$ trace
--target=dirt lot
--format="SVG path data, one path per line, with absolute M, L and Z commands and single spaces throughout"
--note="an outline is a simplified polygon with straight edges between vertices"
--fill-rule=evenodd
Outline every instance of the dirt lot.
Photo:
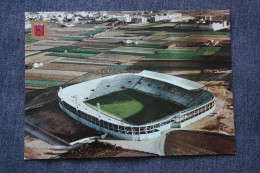
M 111 30 L 108 32 L 106 32 L 96 36 L 94 37 L 96 38 L 105 39 L 103 38 L 110 39 L 108 38 L 119 40 L 124 40 L 128 39 L 133 40 L 138 40 L 142 38 L 143 38 L 143 36 L 139 36 L 130 34 L 126 34 L 126 31 L 124 30 Z
M 173 131 L 168 134 L 167 135 L 165 143 L 165 155 L 192 155 L 215 154 L 235 154 L 235 134 L 234 123 L 233 100 L 233 95 L 231 86 L 232 78 L 231 71 L 221 71 L 223 72 L 210 73 L 206 74 L 196 73 L 176 74 L 180 77 L 203 83 L 208 91 L 212 92 L 215 96 L 215 103 L 216 107 L 214 112 L 210 115 L 183 128 L 183 130 L 190 130 L 193 132 L 181 131 Z
M 32 136 L 27 133 L 25 133 L 24 138 L 24 157 L 27 159 L 49 159 L 57 157 L 57 155 L 58 155 L 64 152 L 65 151 L 58 150 L 54 150 L 53 146 L 37 138 Z
M 65 41 L 51 40 L 42 40 L 35 43 L 36 46 L 53 46 L 51 47 L 55 46 L 60 45 L 66 46 L 64 45 L 69 45 L 75 43 L 75 41 Z
M 223 154 L 235 154 L 236 151 L 235 146 L 235 141 L 234 137 L 230 137 L 225 135 L 221 135 L 216 133 L 209 133 L 193 131 L 173 131 L 168 133 L 166 138 L 165 145 L 165 154 L 166 156 L 175 155 L 202 155 Z
M 60 108 L 58 104 L 58 100 L 55 100 L 39 108 L 29 110 L 25 112 L 25 119 L 31 123 L 53 134 L 66 141 L 70 142 L 84 138 L 92 136 L 98 136 L 99 134 L 98 132 L 93 130 L 77 121 L 72 118 L 63 111 Z
M 142 152 L 124 149 L 121 148 L 111 144 L 97 141 L 95 141 L 95 142 L 82 145 L 81 147 L 77 149 L 61 155 L 61 158 L 91 158 L 110 157 L 136 157 L 151 156 L 155 156 L 157 155 L 153 154 Z
M 135 60 L 136 60 L 142 57 L 142 56 L 126 55 L 110 54 L 99 54 L 99 55 L 89 58 L 89 60 L 97 60 L 102 61 L 115 62 L 119 62 L 121 63 L 130 61 Z
M 188 36 L 184 37 L 169 37 L 165 40 L 175 40 L 179 41 L 194 42 L 207 42 L 208 40 L 221 41 L 226 40 L 230 40 L 230 36 L 228 35 L 215 35 L 199 34 L 190 34 L 189 32 Z M 180 32 L 178 33 L 169 33 L 172 34 L 183 34 Z M 183 32 L 184 34 L 186 33 L 184 32 Z
M 43 62 L 44 64 L 47 63 L 51 62 L 51 61 L 56 59 L 59 58 L 59 59 L 62 57 L 52 56 L 48 56 L 47 54 L 51 53 L 49 52 L 44 52 L 40 53 L 36 55 L 30 56 L 25 58 L 25 64 L 33 63 L 38 62 Z
M 35 69 L 28 69 L 30 70 L 26 70 L 25 75 L 26 79 L 36 80 L 51 81 L 56 81 L 65 82 L 73 79 L 84 74 L 85 74 L 85 72 L 71 71 L 53 70 Z
M 116 65 L 116 62 L 111 62 L 107 60 L 91 59 L 79 59 L 75 60 L 67 58 L 62 60 L 56 61 L 53 62 L 58 63 L 67 63 L 67 64 L 69 63 L 77 65 L 78 64 L 94 65 Z
M 59 91 L 55 88 L 51 88 L 53 89 L 43 90 L 25 90 L 25 101 L 26 99 L 25 108 L 26 110 L 33 106 L 42 104 L 48 102 L 57 98 L 57 91 Z
M 28 51 L 40 51 L 54 47 L 52 46 L 36 46 L 32 44 L 28 45 L 26 47 L 27 52 Z
M 102 42 L 102 39 L 100 42 L 94 41 L 92 41 L 88 40 L 90 41 L 85 41 L 77 42 L 72 45 L 76 46 L 80 46 L 88 48 L 95 48 L 97 47 L 105 49 L 112 49 L 123 45 L 123 43 L 117 42 L 112 43 L 110 42 Z
M 213 115 L 207 116 L 204 118 L 185 127 L 183 129 L 192 130 L 215 132 L 233 136 L 235 135 L 234 123 L 233 100 L 233 95 L 232 91 L 230 87 L 225 85 L 224 84 L 228 82 L 231 83 L 232 79 L 231 73 L 229 71 L 225 72 L 224 72 L 212 74 L 206 74 L 180 75 L 181 76 L 186 76 L 186 78 L 203 83 L 205 86 L 206 84 L 206 89 L 211 92 L 215 95 L 215 103 L 216 107 L 214 113 L 213 111 Z
M 97 70 L 104 69 L 110 66 L 100 65 L 93 65 L 78 64 L 76 65 L 67 63 L 69 64 L 67 64 L 51 63 L 46 65 L 45 65 L 41 67 L 40 68 L 40 69 L 51 70 L 60 70 L 62 69 L 64 71 L 73 71 L 84 72 L 88 72 Z
M 98 132 L 91 129 L 75 120 L 70 117 L 59 108 L 57 99 L 40 107 L 26 111 L 25 120 L 39 127 L 68 142 L 70 142 L 87 137 L 100 135 Z M 62 158 L 66 158 L 103 157 L 127 157 L 150 156 L 156 156 L 153 154 L 142 152 L 122 149 L 121 147 L 116 147 L 111 145 L 98 142 L 93 142 L 95 143 L 86 144 L 82 147 L 61 155 Z M 55 158 L 60 157 L 60 154 L 66 152 L 65 150 L 57 149 L 58 146 L 54 146 L 47 143 L 26 133 L 24 140 L 25 144 L 24 151 L 26 159 L 44 159 Z M 58 91 L 54 89 L 50 91 L 48 90 L 26 90 L 26 98 L 27 102 L 26 107 L 28 107 L 42 103 L 52 99 L 56 96 L 57 92 Z

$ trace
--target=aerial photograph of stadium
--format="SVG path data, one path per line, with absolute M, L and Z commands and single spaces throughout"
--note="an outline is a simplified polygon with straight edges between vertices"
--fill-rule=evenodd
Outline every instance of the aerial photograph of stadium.
M 231 45 L 230 30 L 230 10 L 216 10 L 214 11 L 106 11 L 56 12 L 25 12 L 25 96 L 24 159 L 56 159 L 79 158 L 125 157 L 198 155 L 236 154 L 233 102 Z

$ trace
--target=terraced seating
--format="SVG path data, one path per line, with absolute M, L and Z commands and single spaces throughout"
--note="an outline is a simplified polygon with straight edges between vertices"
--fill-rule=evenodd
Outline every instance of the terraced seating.
M 155 80 L 146 78 L 143 78 L 135 87 L 134 89 L 139 90 L 144 92 L 149 93 L 153 95 L 158 96 L 163 98 L 186 106 L 198 96 L 201 94 L 201 91 L 188 91 L 184 89 L 174 86 L 170 84 Z
M 91 99 L 98 97 L 114 92 L 121 91 L 121 90 L 133 88 L 140 79 L 141 77 L 133 75 L 120 75 L 115 77 L 111 79 L 104 79 L 97 84 L 95 88 L 96 88 L 94 92 L 90 93 L 88 98 Z
M 200 105 L 211 100 L 213 95 L 203 90 L 193 91 L 189 91 L 170 84 L 152 79 L 146 78 L 141 77 L 136 75 L 127 74 L 125 75 L 118 75 L 112 78 L 104 79 L 92 86 L 90 85 L 88 86 L 89 90 L 87 95 L 87 99 L 91 99 L 95 98 L 115 92 L 120 91 L 126 89 L 133 89 L 141 91 L 155 96 L 160 97 L 173 102 L 183 105 L 187 107 L 192 107 Z

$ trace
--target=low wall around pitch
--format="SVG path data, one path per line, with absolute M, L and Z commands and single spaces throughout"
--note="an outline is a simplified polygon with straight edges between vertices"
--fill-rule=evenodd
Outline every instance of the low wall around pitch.
M 71 112 L 67 109 L 61 104 L 59 103 L 60 108 L 64 111 L 70 116 L 76 120 L 91 128 L 104 133 L 107 133 L 113 136 L 121 139 L 132 140 L 146 140 L 155 138 L 161 136 L 161 132 L 167 129 L 171 128 L 171 126 L 170 124 L 166 124 L 166 125 L 160 127 L 160 130 L 157 131 L 152 133 L 142 134 L 127 134 L 115 132 L 99 126 L 88 121 L 78 116 Z

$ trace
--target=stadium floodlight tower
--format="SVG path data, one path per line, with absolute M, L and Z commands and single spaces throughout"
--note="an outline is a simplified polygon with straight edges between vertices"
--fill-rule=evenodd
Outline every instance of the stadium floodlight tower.
M 130 140 L 145 140 L 159 137 L 163 131 L 173 127 L 176 128 L 181 128 L 198 120 L 208 115 L 213 112 L 215 108 L 214 95 L 210 92 L 204 89 L 204 85 L 199 83 L 182 78 L 165 74 L 145 70 L 139 73 L 128 73 L 113 75 L 73 85 L 59 90 L 58 94 L 60 107 L 70 116 L 91 128 L 101 132 L 109 134 L 118 138 Z M 76 97 L 76 102 L 73 97 Z

